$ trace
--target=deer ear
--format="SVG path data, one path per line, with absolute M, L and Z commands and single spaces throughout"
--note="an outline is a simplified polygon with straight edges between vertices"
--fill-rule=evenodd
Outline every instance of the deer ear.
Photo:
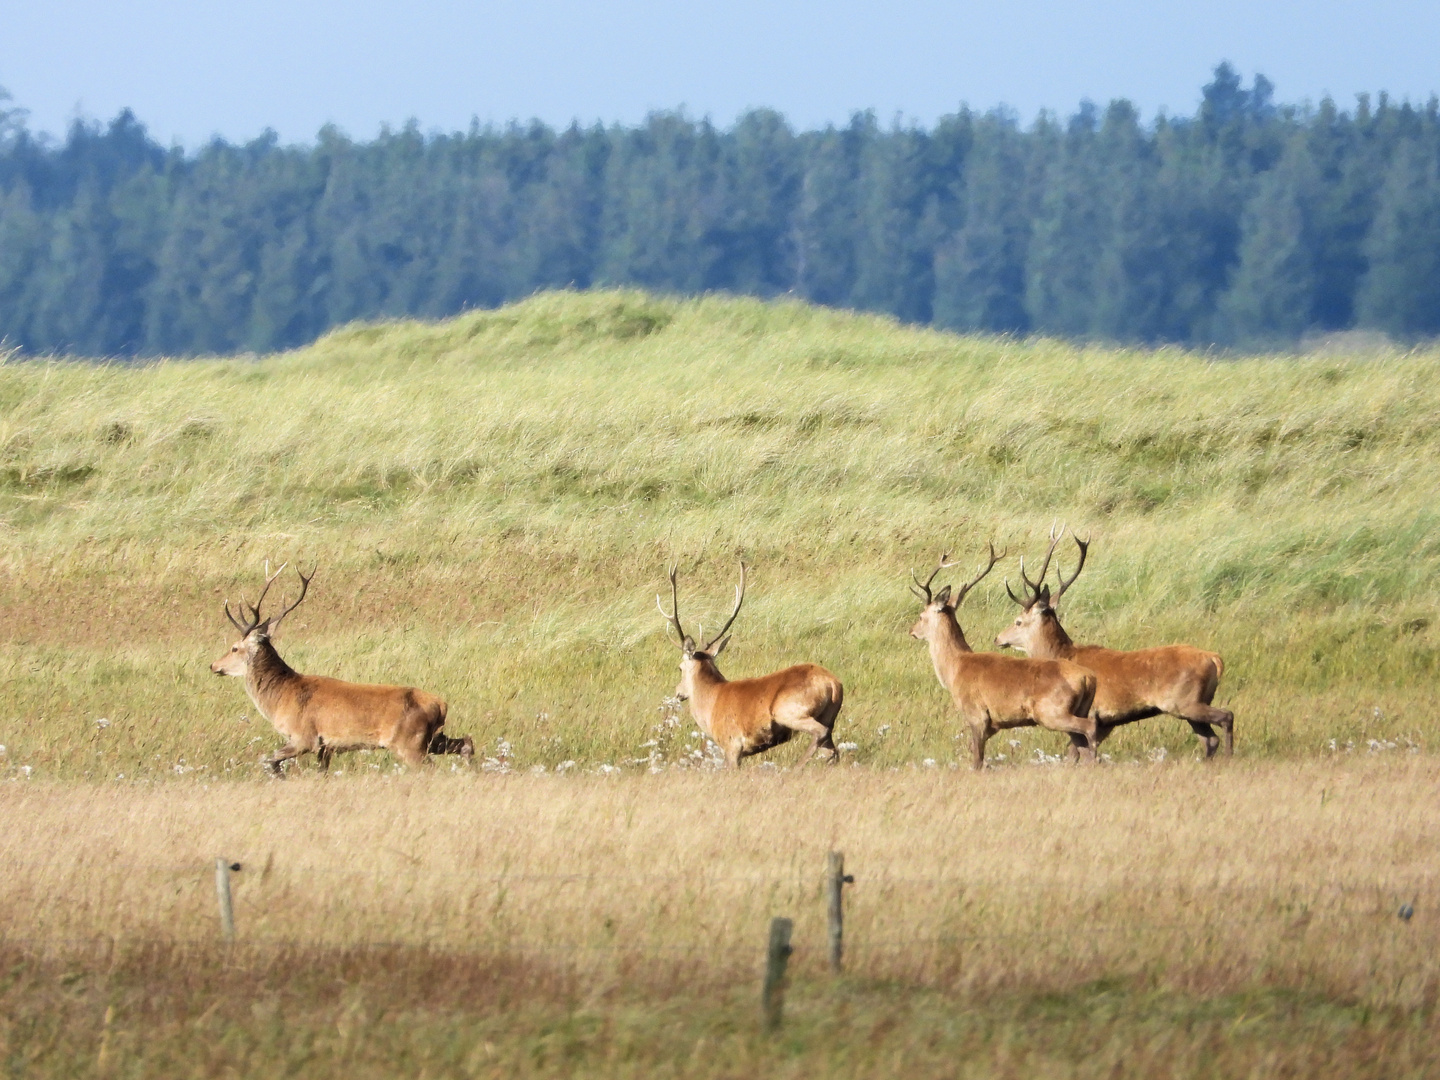
M 1051 593 L 1048 584 L 1042 586 L 1038 598 L 1042 605 L 1048 608 L 1050 604 Z
M 696 645 L 692 637 L 688 634 L 684 636 L 682 648 L 685 655 L 689 656 L 694 654 L 696 650 Z
M 946 585 L 937 593 L 934 602 L 942 607 L 948 606 L 950 602 L 951 590 L 951 586 Z
M 712 659 L 718 657 L 724 650 L 731 639 L 731 635 L 727 635 L 714 649 L 711 655 Z

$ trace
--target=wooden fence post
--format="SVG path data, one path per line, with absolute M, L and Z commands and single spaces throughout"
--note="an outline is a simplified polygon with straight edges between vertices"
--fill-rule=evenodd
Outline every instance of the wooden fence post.
M 777 917 L 772 919 L 769 936 L 766 967 L 762 996 L 762 1009 L 766 1029 L 772 1031 L 779 1028 L 782 1018 L 787 966 L 792 950 L 790 943 L 793 923 L 789 918 Z
M 854 881 L 853 875 L 845 875 L 843 868 L 843 853 L 832 851 L 828 856 L 827 888 L 829 961 L 832 972 L 838 974 L 842 971 L 843 951 L 843 886 Z
M 240 870 L 240 864 L 231 864 L 225 859 L 217 856 L 215 866 L 217 895 L 222 933 L 227 943 L 235 941 L 235 931 L 230 876 L 232 869 L 236 871 Z

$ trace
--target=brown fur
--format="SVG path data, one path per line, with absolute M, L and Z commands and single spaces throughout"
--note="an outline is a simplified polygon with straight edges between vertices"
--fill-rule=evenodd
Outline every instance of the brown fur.
M 799 664 L 762 677 L 727 681 L 709 653 L 686 653 L 681 660 L 681 680 L 675 696 L 689 701 L 691 711 L 701 729 L 724 751 L 728 764 L 737 768 L 740 760 L 789 741 L 796 733 L 810 735 L 813 742 L 799 763 L 804 765 L 819 750 L 824 749 L 830 762 L 838 761 L 838 752 L 833 742 L 833 727 L 844 700 L 841 680 L 817 664 Z
M 1061 625 L 1055 610 L 1043 596 L 1025 605 L 1016 621 L 996 638 L 996 645 L 1014 647 L 1034 658 L 1071 660 L 1096 672 L 1098 682 L 1091 713 L 1097 724 L 1097 742 L 1103 742 L 1117 726 L 1166 713 L 1185 720 L 1204 745 L 1207 759 L 1215 755 L 1221 743 L 1212 725 L 1219 724 L 1224 732 L 1225 755 L 1233 754 L 1233 712 L 1211 706 L 1224 668 L 1220 655 L 1186 645 L 1171 645 L 1130 651 L 1075 645 Z
M 413 687 L 357 684 L 322 676 L 305 676 L 293 670 L 279 655 L 270 638 L 271 631 L 295 605 L 276 618 L 259 621 L 259 604 L 255 605 L 251 624 L 235 623 L 245 635 L 211 666 L 213 674 L 243 678 L 250 701 L 287 742 L 261 761 L 278 776 L 285 761 L 314 752 L 323 771 L 337 752 L 375 748 L 388 749 L 408 765 L 424 764 L 429 753 L 456 753 L 469 758 L 474 752 L 471 738 L 451 739 L 442 734 L 448 706 L 441 698 Z
M 657 594 L 657 607 L 675 632 L 681 649 L 680 678 L 674 696 L 688 702 L 699 727 L 722 749 L 730 767 L 738 767 L 740 760 L 789 741 L 796 733 L 809 735 L 813 742 L 798 764 L 805 764 L 822 748 L 831 764 L 838 761 L 838 751 L 833 742 L 833 728 L 843 702 L 843 686 L 828 670 L 813 664 L 799 664 L 765 676 L 731 682 L 722 675 L 715 662 L 730 640 L 728 633 L 740 611 L 744 600 L 747 569 L 742 561 L 733 612 L 720 631 L 701 645 L 683 630 L 678 609 L 677 568 L 671 568 L 672 610 L 667 614 Z
M 1025 726 L 1039 726 L 1068 733 L 1074 742 L 1081 740 L 1092 749 L 1097 745 L 1096 724 L 1088 715 L 1096 688 L 1096 676 L 1084 666 L 1064 660 L 1027 660 L 995 654 L 976 654 L 969 646 L 950 603 L 948 586 L 927 605 L 910 631 L 913 637 L 927 641 L 935 672 L 972 731 L 973 768 L 983 769 L 986 741 L 1000 730 Z

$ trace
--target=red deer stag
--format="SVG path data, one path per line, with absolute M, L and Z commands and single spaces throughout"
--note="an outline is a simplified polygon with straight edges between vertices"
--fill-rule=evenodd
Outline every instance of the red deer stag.
M 956 609 L 971 589 L 990 572 L 999 560 L 991 543 L 986 567 L 952 596 L 948 584 L 933 596 L 930 586 L 938 572 L 953 566 L 946 554 L 923 585 L 912 572 L 912 590 L 925 606 L 910 632 L 913 637 L 927 642 L 937 678 L 949 692 L 971 731 L 974 769 L 983 769 L 986 741 L 1002 729 L 1036 725 L 1071 735 L 1073 741 L 1083 737 L 1093 753 L 1096 742 L 1096 724 L 1088 715 L 1097 682 L 1094 674 L 1078 664 L 1063 660 L 1033 660 L 971 651 L 956 617 Z
M 729 681 L 720 673 L 715 660 L 729 642 L 728 632 L 743 604 L 747 570 L 742 562 L 733 613 L 719 632 L 700 645 L 683 630 L 678 613 L 677 568 L 671 568 L 672 611 L 666 614 L 657 593 L 657 607 L 675 632 L 681 649 L 680 680 L 674 696 L 690 703 L 691 712 L 703 732 L 722 749 L 730 766 L 738 768 L 740 760 L 789 741 L 797 733 L 810 736 L 813 742 L 798 764 L 804 765 L 820 748 L 826 751 L 831 764 L 839 759 L 833 740 L 833 728 L 843 701 L 843 685 L 831 672 L 815 664 L 799 664 L 762 677 Z
M 244 678 L 246 692 L 257 709 L 287 741 L 284 746 L 261 760 L 276 775 L 282 775 L 282 762 L 313 751 L 324 771 L 336 752 L 385 747 L 410 766 L 424 764 L 429 753 L 458 753 L 468 758 L 474 754 L 471 738 L 452 739 L 442 734 L 448 706 L 441 698 L 412 687 L 356 684 L 321 676 L 297 674 L 279 655 L 270 639 L 284 618 L 304 600 L 315 571 L 307 577 L 297 569 L 301 583 L 299 597 L 278 615 L 262 619 L 261 606 L 270 587 L 284 569 L 284 565 L 267 577 L 258 601 L 253 606 L 241 599 L 239 615 L 250 614 L 242 623 L 225 603 L 225 613 L 242 637 L 210 669 L 216 675 Z
M 1018 649 L 1031 657 L 1071 660 L 1095 671 L 1099 681 L 1090 714 L 1097 724 L 1097 742 L 1103 742 L 1117 726 L 1166 713 L 1185 720 L 1204 745 L 1207 760 L 1216 754 L 1220 743 L 1212 725 L 1219 724 L 1224 731 L 1226 756 L 1233 754 L 1233 712 L 1211 706 L 1224 667 L 1220 655 L 1186 645 L 1173 645 L 1126 651 L 1094 646 L 1076 646 L 1063 628 L 1057 614 L 1058 603 L 1082 571 L 1090 543 L 1073 536 L 1079 550 L 1079 562 L 1068 580 L 1058 573 L 1060 583 L 1053 597 L 1044 581 L 1054 551 L 1065 531 L 1063 525 L 1058 532 L 1052 529 L 1050 546 L 1036 582 L 1026 576 L 1022 557 L 1021 573 L 1025 598 L 1017 597 L 1005 582 L 1008 594 L 1022 609 L 1015 622 L 996 638 L 997 645 Z

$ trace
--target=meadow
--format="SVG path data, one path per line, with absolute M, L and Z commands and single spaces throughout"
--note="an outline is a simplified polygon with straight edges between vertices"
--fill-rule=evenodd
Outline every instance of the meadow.
M 348 326 L 295 353 L 132 366 L 11 357 L 0 366 L 0 791 L 6 871 L 0 878 L 0 1061 L 14 1075 L 394 1075 L 1050 1075 L 1427 1074 L 1434 1054 L 1435 670 L 1440 354 L 1341 339 L 1300 355 L 1243 357 L 953 336 L 795 303 L 599 292 L 552 294 L 449 321 Z M 1031 730 L 992 741 L 992 769 L 970 775 L 952 706 L 908 629 L 917 608 L 905 585 L 950 549 L 969 573 L 992 538 L 1011 555 L 967 600 L 959 619 L 979 649 L 1012 617 L 1002 581 L 1060 519 L 1093 541 L 1063 614 L 1073 637 L 1125 647 L 1180 640 L 1222 652 L 1227 666 L 1217 703 L 1236 712 L 1236 760 L 1202 766 L 1187 726 L 1163 716 L 1117 732 L 1100 769 L 1056 766 L 1061 737 Z M 449 733 L 475 736 L 478 762 L 402 776 L 384 753 L 347 755 L 323 781 L 304 760 L 284 784 L 264 779 L 256 759 L 278 741 L 236 684 L 206 670 L 234 636 L 220 609 L 285 560 L 321 570 L 276 645 L 299 671 L 422 685 L 450 701 Z M 840 768 L 791 771 L 794 745 L 727 777 L 671 700 L 678 658 L 653 599 L 676 561 L 686 623 L 724 620 L 740 559 L 752 567 L 746 605 L 721 666 L 732 678 L 810 659 L 845 681 Z M 780 1041 L 758 1033 L 754 996 L 765 923 L 779 913 L 797 918 L 796 984 Z M 837 983 L 819 965 L 820 871 L 831 846 L 854 868 L 851 971 Z M 216 854 L 238 859 L 239 943 L 216 942 L 212 866 Z

